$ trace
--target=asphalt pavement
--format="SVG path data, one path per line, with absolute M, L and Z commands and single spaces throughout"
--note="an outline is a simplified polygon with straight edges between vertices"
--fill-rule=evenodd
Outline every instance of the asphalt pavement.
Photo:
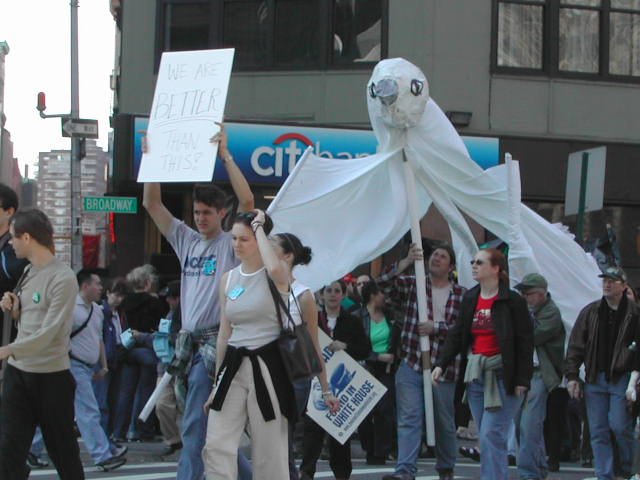
M 92 465 L 81 444 L 81 449 L 86 466 L 85 471 L 87 479 L 113 480 L 150 480 L 175 479 L 177 464 L 177 454 L 167 457 L 160 457 L 163 447 L 161 443 L 148 443 L 128 443 L 129 451 L 127 464 L 119 469 L 109 472 L 100 472 Z M 384 466 L 368 466 L 357 442 L 353 442 L 352 448 L 353 454 L 353 467 L 352 480 L 380 480 L 383 475 L 393 471 L 393 461 Z M 548 480 L 596 480 L 592 469 L 581 468 L 579 464 L 573 463 L 562 463 L 560 472 L 549 473 Z M 455 474 L 455 479 L 478 479 L 480 474 L 480 464 L 459 456 Z M 434 467 L 435 461 L 431 459 L 420 459 L 418 463 L 419 470 L 416 480 L 437 480 L 438 476 Z M 51 468 L 40 470 L 33 470 L 30 478 L 41 480 L 54 480 L 58 478 L 55 471 Z M 319 460 L 316 479 L 333 479 L 327 460 Z M 518 479 L 515 467 L 510 467 L 510 478 Z M 472 445 L 472 442 L 460 441 L 461 445 Z

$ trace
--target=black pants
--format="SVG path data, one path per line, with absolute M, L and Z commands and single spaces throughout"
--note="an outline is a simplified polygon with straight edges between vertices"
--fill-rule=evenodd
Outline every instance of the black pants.
M 312 479 L 315 475 L 317 462 L 321 454 L 325 436 L 328 436 L 328 443 L 330 459 L 329 463 L 336 479 L 347 479 L 350 477 L 352 470 L 350 440 L 347 440 L 343 446 L 330 436 L 316 423 L 305 414 L 304 423 L 303 457 L 300 469 L 303 479 L 305 475 Z
M 0 441 L 0 479 L 5 480 L 26 480 L 29 475 L 29 469 L 26 464 L 27 457 L 37 425 L 40 425 L 48 454 L 56 468 L 60 479 L 65 480 L 84 480 L 84 472 L 73 427 L 75 382 L 69 370 L 51 373 L 28 373 L 8 365 L 4 375 L 0 421 L 2 425 Z
M 567 436 L 567 405 L 569 398 L 566 388 L 554 388 L 549 394 L 547 401 L 547 412 L 544 424 L 545 444 L 550 463 L 559 463 L 561 458 L 562 444 L 563 439 Z
M 358 429 L 358 434 L 362 447 L 366 452 L 368 457 L 374 457 L 385 458 L 389 455 L 392 445 L 393 422 L 394 378 L 394 373 L 387 373 L 386 369 L 388 364 L 380 362 L 367 363 L 367 370 L 388 389 L 381 399 L 363 421 Z

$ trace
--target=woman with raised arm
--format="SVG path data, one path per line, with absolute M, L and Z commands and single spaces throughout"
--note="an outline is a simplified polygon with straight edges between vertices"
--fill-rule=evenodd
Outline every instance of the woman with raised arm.
M 432 377 L 437 388 L 437 381 L 446 367 L 452 363 L 458 354 L 468 357 L 464 380 L 467 390 L 465 394 L 474 418 L 478 426 L 481 456 L 481 479 L 486 480 L 504 480 L 508 479 L 507 440 L 509 427 L 529 387 L 533 369 L 533 325 L 524 299 L 509 287 L 506 258 L 497 249 L 485 249 L 479 251 L 471 262 L 473 278 L 480 283 L 464 295 L 457 323 L 449 332 L 441 356 L 432 372 Z
M 277 343 L 281 331 L 272 290 L 287 304 L 289 297 L 290 265 L 276 255 L 273 245 L 267 236 L 273 227 L 272 221 L 264 212 L 258 210 L 238 215 L 232 229 L 234 254 L 242 263 L 224 275 L 220 284 L 221 323 L 217 341 L 216 362 L 216 385 L 204 408 L 210 408 L 207 431 L 207 438 L 203 454 L 207 479 L 237 480 L 237 450 L 246 424 L 250 424 L 254 480 L 284 479 L 288 477 L 288 423 L 295 421 L 297 411 L 293 386 L 287 375 Z

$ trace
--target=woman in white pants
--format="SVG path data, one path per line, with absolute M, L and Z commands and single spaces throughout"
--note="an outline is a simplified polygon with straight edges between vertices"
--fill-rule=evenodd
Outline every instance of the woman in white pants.
M 278 258 L 267 236 L 273 225 L 271 219 L 260 210 L 237 216 L 232 229 L 234 253 L 242 264 L 223 275 L 220 284 L 221 323 L 217 341 L 216 366 L 216 385 L 205 406 L 209 413 L 206 442 L 203 452 L 206 476 L 212 480 L 237 480 L 237 453 L 242 433 L 248 423 L 251 437 L 253 473 L 254 480 L 288 479 L 288 423 L 295 420 L 297 412 L 292 384 L 287 376 L 277 344 L 281 329 L 269 283 L 270 278 L 286 305 L 289 297 L 290 268 L 287 263 Z

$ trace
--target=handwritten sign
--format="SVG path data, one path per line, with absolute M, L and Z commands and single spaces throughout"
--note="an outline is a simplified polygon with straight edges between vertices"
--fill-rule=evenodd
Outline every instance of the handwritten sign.
M 325 405 L 322 396 L 322 389 L 317 378 L 313 380 L 307 407 L 307 414 L 326 431 L 339 442 L 343 444 L 348 440 L 368 414 L 381 399 L 388 389 L 344 351 L 332 352 L 328 347 L 332 339 L 319 330 L 319 341 L 326 366 L 327 376 L 332 392 L 340 401 L 340 409 L 336 414 L 332 414 Z
M 138 182 L 185 182 L 212 181 L 218 145 L 210 142 L 210 138 L 220 129 L 215 123 L 222 121 L 235 49 L 221 49 L 183 52 L 164 52 L 161 60 L 147 133 L 149 151 L 143 154 L 138 176 Z

